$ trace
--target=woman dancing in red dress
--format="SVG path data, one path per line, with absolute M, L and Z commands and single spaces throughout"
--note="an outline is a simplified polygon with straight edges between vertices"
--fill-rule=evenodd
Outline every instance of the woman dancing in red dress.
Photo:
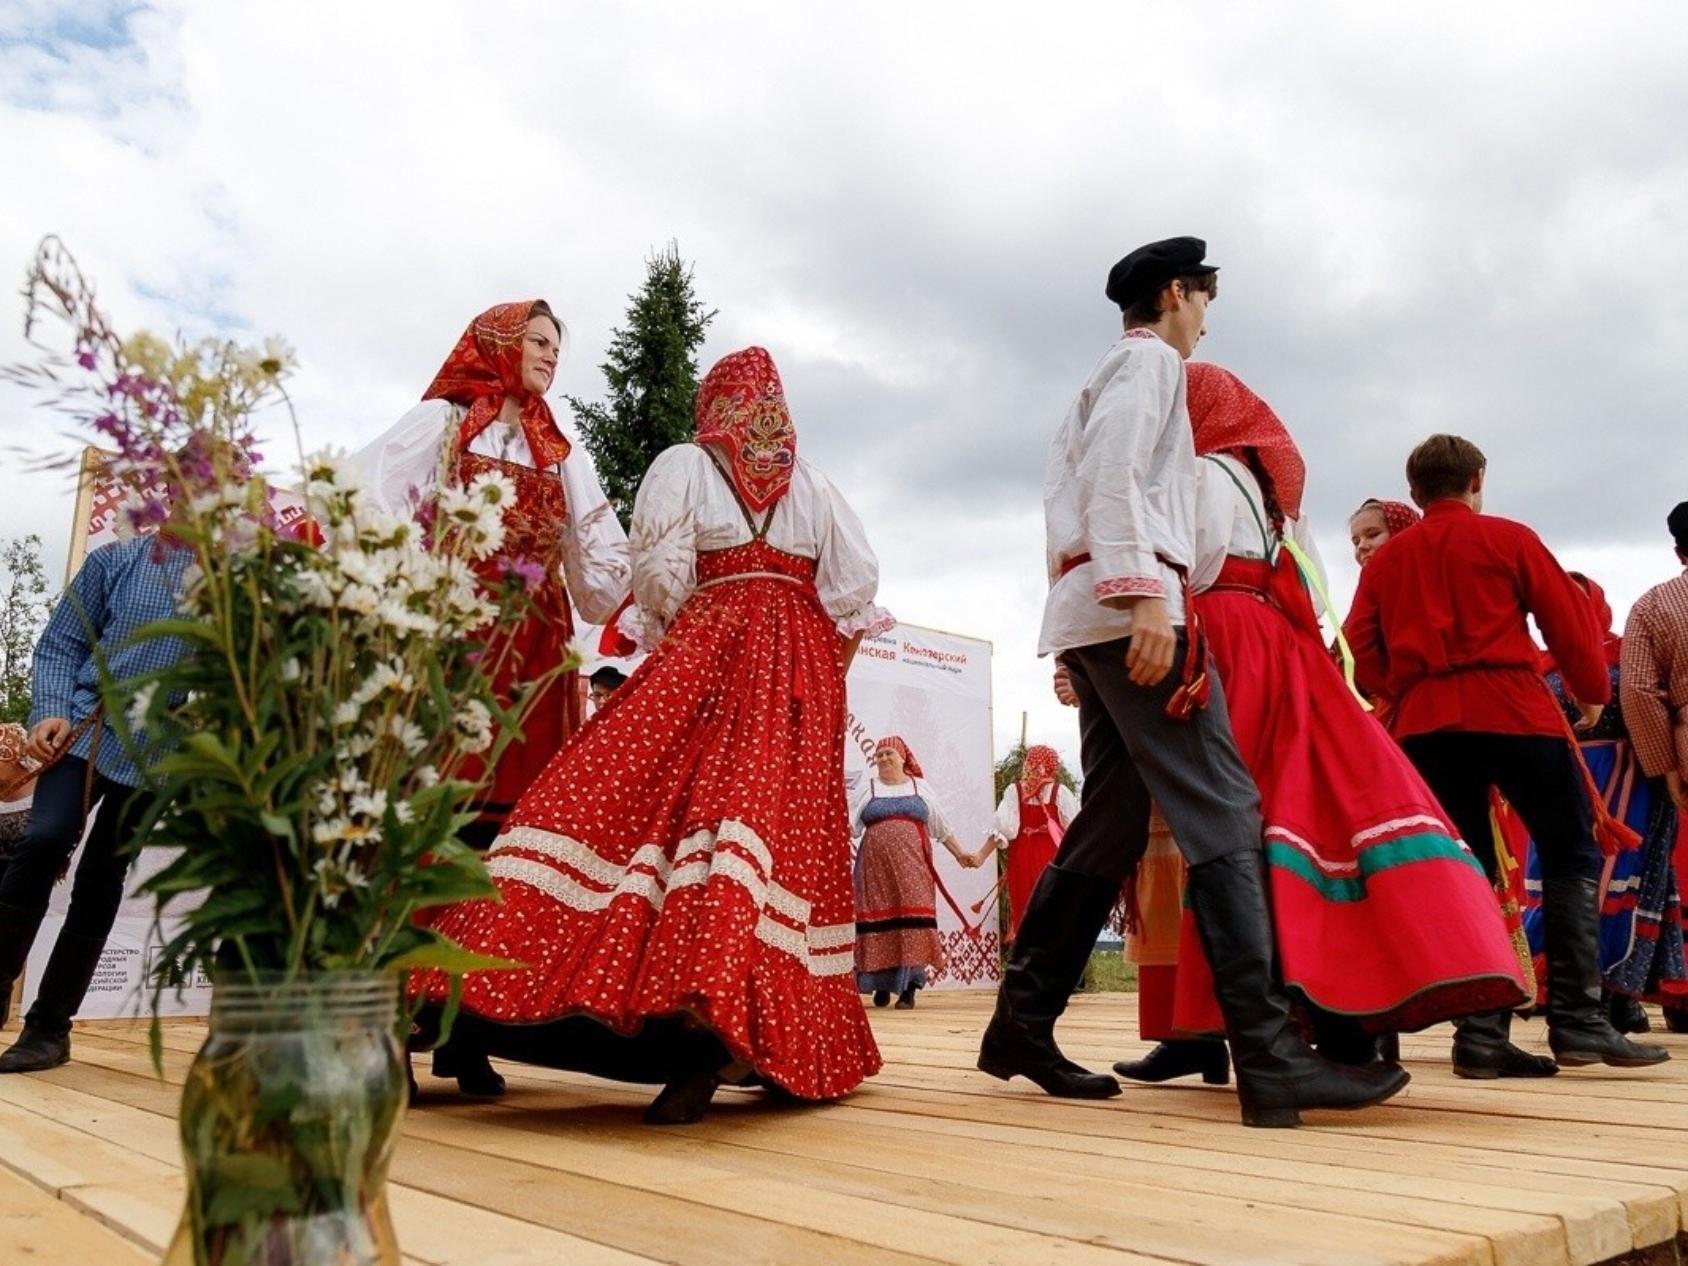
M 891 622 L 876 606 L 877 564 L 856 517 L 826 478 L 796 454 L 796 437 L 774 363 L 754 346 L 721 359 L 698 387 L 696 443 L 671 448 L 654 462 L 637 497 L 631 536 L 635 592 L 641 619 L 666 628 L 661 643 L 522 797 L 488 859 L 503 902 L 478 901 L 449 908 L 436 926 L 460 945 L 526 966 L 468 975 L 461 999 L 471 1034 L 495 1053 L 627 1080 L 666 1083 L 646 1117 L 657 1124 L 697 1120 L 721 1081 L 758 1081 L 807 1100 L 840 1097 L 881 1066 L 855 982 L 850 837 L 843 779 L 844 673 L 856 641 Z M 436 972 L 419 985 L 433 1000 L 444 1000 L 448 982 Z

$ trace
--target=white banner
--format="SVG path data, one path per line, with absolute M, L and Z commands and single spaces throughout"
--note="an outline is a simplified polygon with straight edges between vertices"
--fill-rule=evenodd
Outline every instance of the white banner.
M 977 851 L 991 828 L 994 814 L 991 643 L 912 625 L 897 625 L 891 632 L 862 643 L 848 679 L 849 727 L 845 758 L 847 788 L 852 793 L 868 775 L 869 763 L 878 739 L 892 734 L 902 737 L 916 756 L 934 795 L 964 851 Z M 939 879 L 960 913 L 959 918 L 942 891 L 936 896 L 939 931 L 949 961 L 929 982 L 937 989 L 993 988 L 1000 975 L 1000 938 L 994 889 L 998 869 L 994 861 L 976 869 L 963 868 L 935 840 L 933 854 Z
M 131 895 L 140 884 L 169 865 L 177 850 L 155 848 L 144 850 L 127 877 L 128 890 L 83 1003 L 76 1015 L 77 1019 L 105 1019 L 149 1014 L 152 968 L 162 944 L 152 936 L 153 898 Z M 83 852 L 79 844 L 65 879 L 55 887 L 44 919 L 29 956 L 22 997 L 24 1010 L 33 1002 L 38 985 L 67 914 L 74 877 Z M 159 1001 L 159 1014 L 167 1016 L 203 1016 L 209 1013 L 211 995 L 210 980 L 201 978 L 179 993 L 167 990 Z M 187 899 L 178 899 L 166 912 L 165 927 L 173 930 L 175 925 L 168 915 Z M 90 825 L 104 806 L 98 804 L 90 816 Z

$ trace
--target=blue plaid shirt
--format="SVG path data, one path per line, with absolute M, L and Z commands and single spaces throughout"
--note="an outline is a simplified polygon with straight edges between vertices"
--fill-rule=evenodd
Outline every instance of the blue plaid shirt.
M 100 704 L 100 674 L 93 651 L 99 645 L 113 680 L 121 680 L 172 666 L 185 651 L 182 641 L 172 637 L 129 642 L 136 630 L 152 621 L 175 616 L 184 571 L 194 556 L 191 550 L 146 536 L 101 547 L 89 555 L 56 606 L 34 652 L 30 726 L 56 716 L 79 726 Z M 139 786 L 143 777 L 106 720 L 102 719 L 95 767 L 101 775 L 125 786 Z M 92 748 L 96 727 L 89 727 L 69 753 L 86 761 Z

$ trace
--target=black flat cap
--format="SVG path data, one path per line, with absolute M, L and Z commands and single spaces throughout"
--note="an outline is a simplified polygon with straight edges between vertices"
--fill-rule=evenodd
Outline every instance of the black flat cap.
M 1218 266 L 1203 262 L 1207 247 L 1204 239 L 1182 236 L 1150 243 L 1132 251 L 1114 265 L 1109 274 L 1106 289 L 1107 298 L 1123 310 L 1150 294 L 1154 293 L 1178 277 L 1208 275 L 1218 271 Z

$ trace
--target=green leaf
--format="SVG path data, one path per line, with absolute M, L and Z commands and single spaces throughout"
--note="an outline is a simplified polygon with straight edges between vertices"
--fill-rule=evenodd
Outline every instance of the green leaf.
M 299 1212 L 301 1203 L 290 1166 L 282 1156 L 265 1153 L 238 1153 L 217 1158 L 209 1168 L 205 1185 L 212 1193 L 206 1209 L 206 1223 L 215 1226 L 236 1224 L 249 1216 L 269 1217 L 279 1213 Z
M 432 968 L 455 974 L 486 970 L 502 970 L 528 966 L 522 962 L 481 955 L 442 939 L 430 945 L 420 946 L 381 964 L 383 968 L 406 970 Z

